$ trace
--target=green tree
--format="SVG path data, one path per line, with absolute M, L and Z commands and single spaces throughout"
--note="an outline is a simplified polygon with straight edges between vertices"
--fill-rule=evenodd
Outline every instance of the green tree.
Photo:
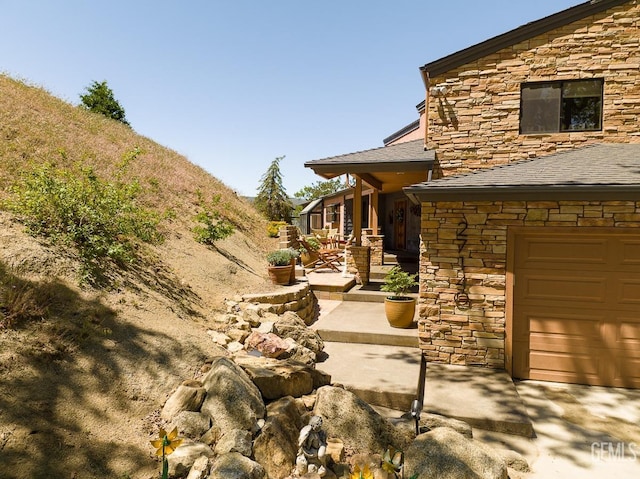
M 293 195 L 294 197 L 303 199 L 309 201 L 320 198 L 324 196 L 329 195 L 338 191 L 343 187 L 343 182 L 338 178 L 325 181 L 318 181 L 310 185 L 304 187 Z
M 290 224 L 292 210 L 293 206 L 282 183 L 282 177 L 279 164 L 284 156 L 274 159 L 261 179 L 261 184 L 258 189 L 258 194 L 255 200 L 256 208 L 271 221 L 284 221 Z
M 108 86 L 106 81 L 100 82 L 94 81 L 91 86 L 86 88 L 87 93 L 80 96 L 82 102 L 82 106 L 88 110 L 101 114 L 107 117 L 118 121 L 128 126 L 130 126 L 125 117 L 125 112 L 123 108 L 114 97 L 113 92 Z

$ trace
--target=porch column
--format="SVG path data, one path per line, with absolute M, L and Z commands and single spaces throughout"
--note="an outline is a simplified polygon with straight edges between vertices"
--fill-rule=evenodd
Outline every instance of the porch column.
M 362 180 L 359 175 L 355 175 L 356 182 L 354 190 L 353 209 L 353 231 L 354 239 L 353 244 L 359 247 L 362 243 L 361 240 L 362 230 L 361 232 L 362 220 Z
M 370 210 L 369 225 L 372 230 L 373 235 L 379 235 L 379 190 L 374 187 L 371 197 L 371 205 Z

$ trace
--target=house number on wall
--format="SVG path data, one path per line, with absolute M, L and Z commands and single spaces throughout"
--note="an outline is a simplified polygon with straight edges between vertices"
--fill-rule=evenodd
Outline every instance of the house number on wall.
M 467 242 L 467 238 L 466 231 L 468 227 L 468 223 L 464 220 L 458 225 L 463 229 L 457 232 L 457 236 L 462 242 L 459 248 L 460 261 L 462 273 L 462 290 L 456 294 L 454 299 L 458 307 L 468 307 L 470 304 L 470 299 L 466 291 L 467 288 L 466 283 L 466 276 L 464 266 L 464 256 L 461 254 Z

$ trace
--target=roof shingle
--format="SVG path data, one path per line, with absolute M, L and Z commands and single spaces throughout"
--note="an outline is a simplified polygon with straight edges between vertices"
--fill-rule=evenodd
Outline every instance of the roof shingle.
M 407 193 L 419 196 L 424 199 L 447 197 L 455 197 L 461 200 L 471 196 L 496 197 L 518 194 L 522 195 L 543 193 L 549 195 L 568 193 L 590 194 L 616 193 L 635 196 L 640 201 L 640 144 L 598 144 L 533 159 L 514 162 L 509 164 L 448 177 L 411 186 L 404 189 Z

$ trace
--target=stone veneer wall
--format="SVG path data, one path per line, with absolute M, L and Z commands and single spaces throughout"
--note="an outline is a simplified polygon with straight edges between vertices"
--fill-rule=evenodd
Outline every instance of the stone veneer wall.
M 505 357 L 507 235 L 509 227 L 640 227 L 640 202 L 533 201 L 529 202 L 422 202 L 422 229 L 423 247 L 421 253 L 420 280 L 420 310 L 419 333 L 421 347 L 428 361 L 467 365 L 479 365 L 504 368 Z
M 384 235 L 372 235 L 371 230 L 363 231 L 362 242 L 363 246 L 370 246 L 370 262 L 371 266 L 379 266 L 383 265 L 384 261 Z
M 352 245 L 347 247 L 347 269 L 350 274 L 354 274 L 358 284 L 367 285 L 370 279 L 370 260 L 371 250 L 369 246 L 356 246 Z
M 428 110 L 429 130 L 428 146 L 437 151 L 439 171 L 434 172 L 436 177 L 543 155 L 596 142 L 640 142 L 640 6 L 633 1 L 517 44 L 431 79 L 431 85 L 446 85 L 447 91 L 443 98 L 431 97 Z M 522 82 L 591 78 L 604 78 L 603 113 L 603 131 L 519 135 L 520 90 Z

